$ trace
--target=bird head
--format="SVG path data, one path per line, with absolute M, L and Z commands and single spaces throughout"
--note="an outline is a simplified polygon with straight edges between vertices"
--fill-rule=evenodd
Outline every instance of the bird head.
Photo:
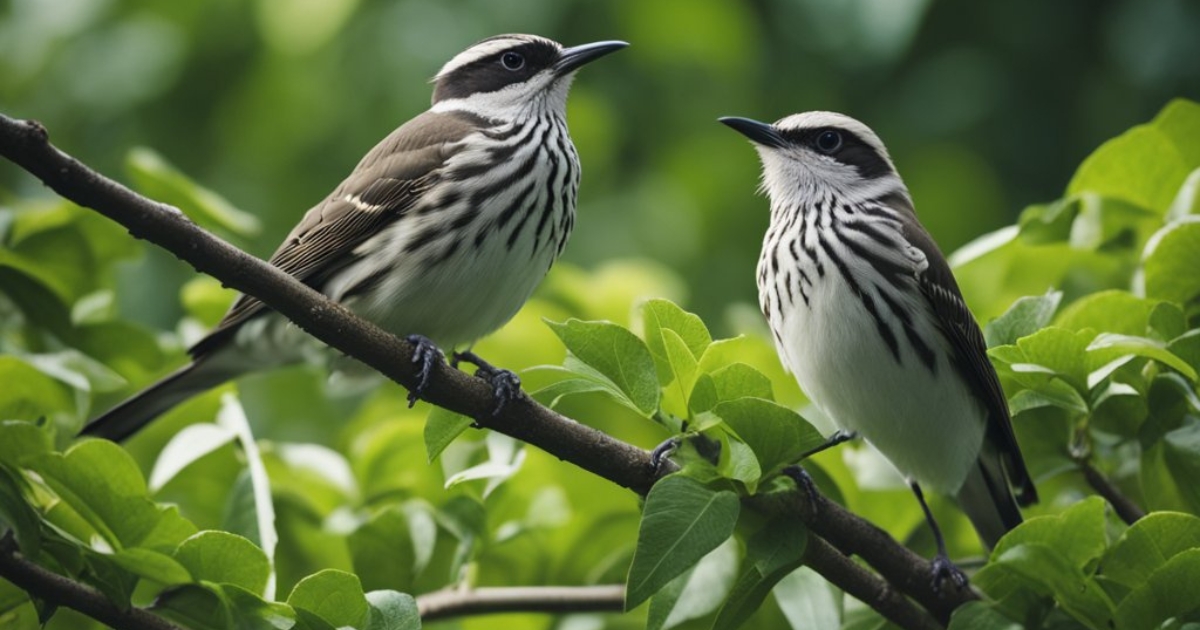
M 553 114 L 564 115 L 567 93 L 576 70 L 583 65 L 629 45 L 620 41 L 604 41 L 567 48 L 552 40 L 534 35 L 511 34 L 491 37 L 476 43 L 447 62 L 434 78 L 433 107 L 435 111 L 464 110 L 489 118 L 506 120 L 522 118 L 548 111 Z
M 791 115 L 772 124 L 741 117 L 722 117 L 720 121 L 745 136 L 755 145 L 763 165 L 763 187 L 773 200 L 789 199 L 796 194 L 816 194 L 829 191 L 848 201 L 871 199 L 898 191 L 907 192 L 894 167 L 886 148 L 875 133 L 863 123 L 842 114 L 823 111 L 814 111 Z

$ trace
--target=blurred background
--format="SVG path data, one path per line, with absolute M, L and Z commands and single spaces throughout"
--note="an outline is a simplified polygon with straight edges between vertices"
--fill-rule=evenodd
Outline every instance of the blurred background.
M 684 303 L 718 328 L 730 302 L 754 302 L 753 270 L 767 218 L 767 202 L 756 194 L 758 159 L 743 139 L 714 121 L 723 114 L 773 120 L 804 109 L 835 109 L 862 119 L 882 136 L 915 197 L 919 214 L 946 252 L 1011 221 L 1026 204 L 1056 199 L 1080 160 L 1105 139 L 1149 118 L 1173 96 L 1200 98 L 1200 3 L 1188 0 L 1015 0 L 971 3 L 922 0 L 675 0 L 596 2 L 577 0 L 219 0 L 188 2 L 97 0 L 0 0 L 0 112 L 43 121 L 57 145 L 106 173 L 129 182 L 125 159 L 132 148 L 145 145 L 261 222 L 257 234 L 222 234 L 265 258 L 306 209 L 330 191 L 379 138 L 428 106 L 431 78 L 446 60 L 476 40 L 501 32 L 533 32 L 573 45 L 601 39 L 626 39 L 633 47 L 581 71 L 570 101 L 569 121 L 585 167 L 578 222 L 565 260 L 588 269 L 617 257 L 649 258 L 683 278 Z M 195 273 L 168 255 L 154 251 L 123 269 L 117 293 L 122 315 L 165 330 L 182 315 L 175 292 L 163 293 Z M 38 184 L 0 163 L 0 187 L 6 195 L 28 195 Z

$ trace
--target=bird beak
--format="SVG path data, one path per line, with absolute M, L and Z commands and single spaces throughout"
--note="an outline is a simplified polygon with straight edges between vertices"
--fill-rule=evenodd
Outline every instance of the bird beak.
M 771 148 L 781 148 L 786 144 L 786 140 L 773 125 L 751 119 L 739 117 L 722 117 L 717 120 L 743 135 L 756 144 Z
M 583 65 L 617 50 L 627 47 L 629 43 L 621 41 L 603 41 L 562 49 L 559 54 L 559 58 L 554 66 L 555 74 L 559 76 L 564 76 L 574 71 Z

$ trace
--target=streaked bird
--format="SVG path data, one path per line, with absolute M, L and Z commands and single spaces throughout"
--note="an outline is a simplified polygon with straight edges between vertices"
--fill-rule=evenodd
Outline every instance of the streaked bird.
M 965 576 L 949 561 L 940 531 L 923 497 L 922 488 L 955 497 L 988 547 L 1022 520 L 1018 506 L 1036 502 L 1036 492 L 1015 438 L 1005 396 L 988 357 L 983 335 L 964 301 L 946 260 L 918 219 L 909 193 L 878 136 L 863 123 L 838 113 L 816 111 L 792 115 L 772 124 L 732 116 L 720 120 L 752 141 L 762 161 L 763 187 L 770 199 L 771 215 L 756 273 L 761 305 L 782 360 L 811 400 L 840 427 L 825 447 L 861 434 L 903 474 L 919 500 L 936 538 L 935 583 L 949 577 L 965 585 Z
M 438 348 L 470 343 L 500 327 L 516 314 L 561 252 L 572 230 L 581 168 L 565 119 L 567 95 L 576 71 L 585 64 L 628 45 L 620 41 L 606 41 L 568 48 L 543 37 L 515 34 L 481 40 L 452 59 L 436 74 L 431 108 L 402 125 L 372 149 L 330 195 L 308 211 L 271 258 L 270 262 L 387 330 L 408 337 L 417 347 L 415 361 L 421 364 L 421 387 L 410 393 L 410 403 L 417 399 L 435 362 L 445 359 Z M 160 414 L 193 395 L 247 373 L 302 360 L 316 342 L 253 297 L 241 295 L 215 329 L 190 349 L 191 363 L 89 423 L 82 433 L 117 440 L 126 438 Z M 519 393 L 519 382 L 511 372 L 495 369 L 468 351 L 456 357 L 476 364 L 497 390 L 498 404 Z

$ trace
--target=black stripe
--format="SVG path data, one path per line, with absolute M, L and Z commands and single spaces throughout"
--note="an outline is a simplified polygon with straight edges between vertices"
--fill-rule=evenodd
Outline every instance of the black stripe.
M 339 300 L 344 300 L 376 290 L 381 282 L 386 277 L 393 271 L 392 267 L 389 265 L 380 268 L 366 276 L 365 278 L 347 288 L 342 294 Z
M 827 256 L 835 265 L 851 289 L 861 300 L 865 308 L 876 323 L 877 329 L 897 362 L 901 363 L 898 341 L 890 329 L 882 319 L 871 296 L 864 292 L 844 261 L 837 256 L 834 250 L 825 239 L 818 238 L 819 243 Z
M 507 225 L 522 207 L 527 207 L 531 203 L 529 197 L 533 191 L 536 178 L 530 177 L 526 182 L 522 189 L 513 197 L 512 201 L 500 214 L 495 226 L 496 231 L 502 229 Z

